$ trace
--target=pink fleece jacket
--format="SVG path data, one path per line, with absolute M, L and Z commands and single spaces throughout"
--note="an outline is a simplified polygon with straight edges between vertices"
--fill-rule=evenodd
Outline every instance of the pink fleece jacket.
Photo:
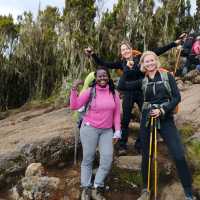
M 116 91 L 115 94 L 115 98 L 109 90 L 109 85 L 104 88 L 100 87 L 101 86 L 96 85 L 96 97 L 93 97 L 89 110 L 87 112 L 84 117 L 83 122 L 88 123 L 92 126 L 96 128 L 111 128 L 114 124 L 115 131 L 119 131 L 120 129 L 120 102 L 119 95 Z M 71 90 L 70 101 L 70 108 L 74 110 L 76 110 L 84 106 L 89 99 L 90 91 L 91 87 L 85 91 L 79 96 L 78 97 L 78 92 L 75 90 Z

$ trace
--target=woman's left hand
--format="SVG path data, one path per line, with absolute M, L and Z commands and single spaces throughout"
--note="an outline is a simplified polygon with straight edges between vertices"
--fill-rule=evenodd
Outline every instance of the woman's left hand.
M 157 118 L 158 117 L 161 115 L 161 110 L 159 109 L 152 109 L 150 113 L 150 116 Z
M 121 131 L 119 129 L 117 132 L 116 130 L 113 136 L 113 143 L 115 144 L 120 140 L 121 136 Z
M 132 69 L 134 64 L 134 61 L 130 60 L 132 61 L 127 61 L 127 66 L 130 68 L 128 69 Z

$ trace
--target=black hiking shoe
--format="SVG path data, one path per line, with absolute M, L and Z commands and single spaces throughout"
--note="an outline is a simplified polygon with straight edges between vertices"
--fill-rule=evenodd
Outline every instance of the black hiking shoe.
M 87 187 L 84 187 L 81 194 L 81 200 L 91 200 L 91 188 Z
M 107 199 L 103 196 L 104 190 L 104 189 L 100 187 L 96 187 L 98 188 L 93 188 L 92 191 L 91 195 L 93 200 L 105 200 Z

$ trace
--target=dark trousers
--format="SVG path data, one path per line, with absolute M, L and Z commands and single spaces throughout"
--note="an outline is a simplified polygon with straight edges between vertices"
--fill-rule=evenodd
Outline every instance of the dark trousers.
M 195 55 L 191 55 L 187 57 L 186 57 L 182 67 L 182 74 L 183 76 L 191 70 L 195 68 L 192 68 L 192 65 L 196 65 L 200 63 L 199 59 L 196 58 Z
M 174 123 L 173 116 L 170 116 L 160 121 L 160 134 L 166 144 L 171 155 L 176 165 L 177 171 L 186 195 L 191 195 L 192 191 L 191 192 L 192 184 L 191 175 L 185 158 L 183 145 L 182 145 L 180 137 L 176 127 Z M 143 185 L 145 189 L 147 187 L 148 171 L 149 148 L 150 132 L 150 128 L 147 127 L 146 120 L 147 116 L 144 110 L 143 112 L 140 130 L 140 136 L 142 148 L 142 169 Z
M 122 137 L 120 141 L 120 146 L 126 148 L 127 143 L 128 139 L 128 128 L 129 124 L 132 114 L 132 109 L 135 103 L 137 104 L 141 112 L 143 101 L 143 97 L 141 92 L 141 94 L 139 93 L 128 92 L 124 92 L 123 97 L 122 107 L 123 113 L 121 125 L 122 129 Z

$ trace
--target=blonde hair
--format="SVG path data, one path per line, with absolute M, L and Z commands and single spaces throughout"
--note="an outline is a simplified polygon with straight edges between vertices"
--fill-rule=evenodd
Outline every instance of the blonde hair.
M 156 64 L 156 68 L 159 69 L 161 65 L 159 59 L 159 58 L 154 52 L 150 51 L 145 51 L 142 55 L 140 59 L 140 62 L 139 62 L 141 66 L 141 70 L 142 72 L 146 72 L 147 71 L 145 66 L 144 63 L 144 58 L 149 55 L 151 55 L 155 58 Z

